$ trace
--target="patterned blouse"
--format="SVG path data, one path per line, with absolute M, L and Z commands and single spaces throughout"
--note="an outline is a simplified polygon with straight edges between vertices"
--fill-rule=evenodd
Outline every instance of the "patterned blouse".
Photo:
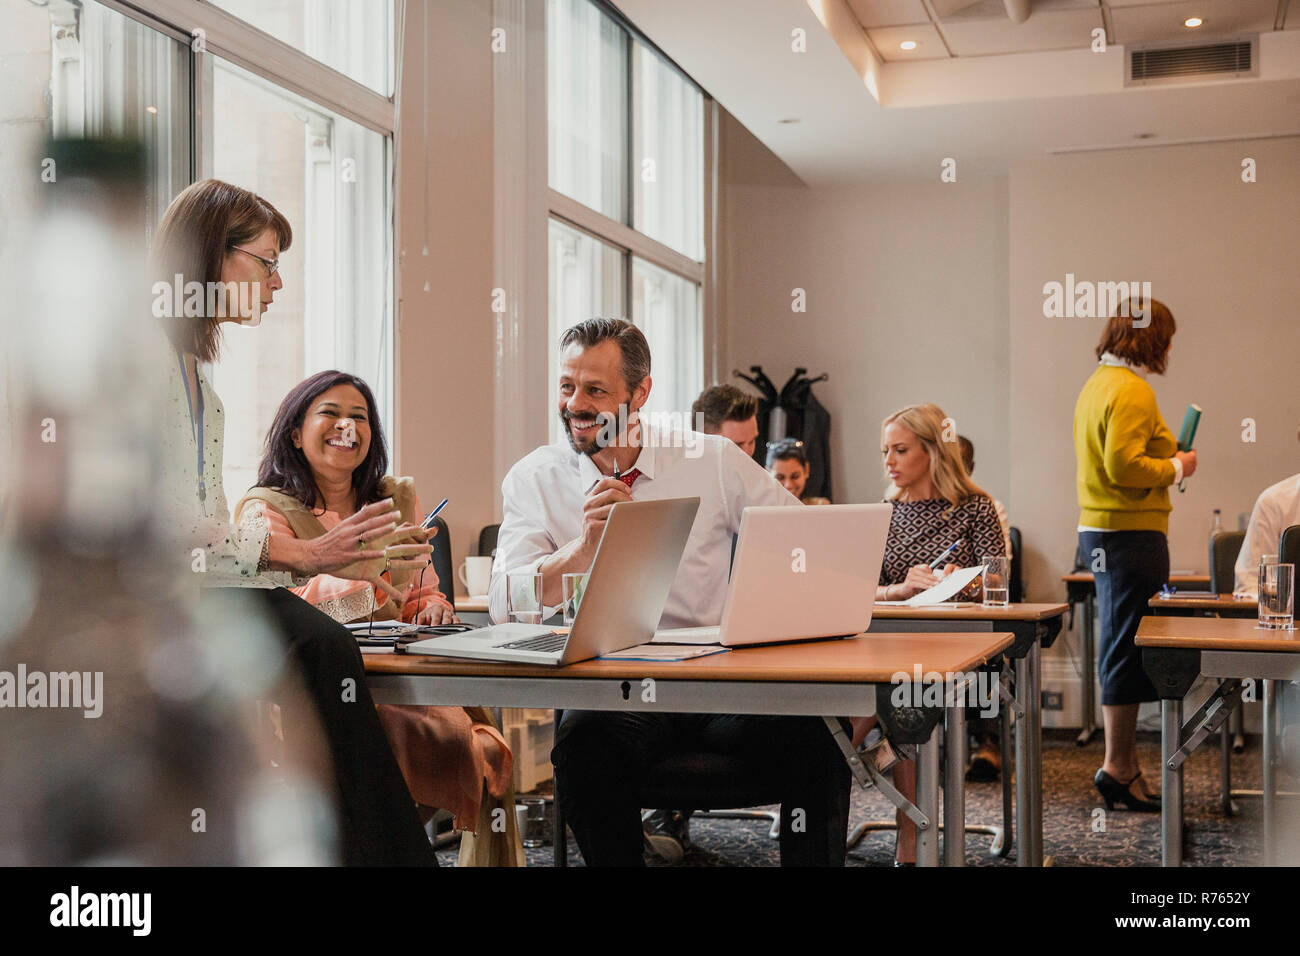
M 955 541 L 961 540 L 956 550 L 946 562 L 965 568 L 979 563 L 983 556 L 1005 554 L 1004 536 L 992 498 L 978 494 L 969 496 L 956 508 L 943 498 L 911 502 L 894 501 L 879 583 L 884 586 L 901 583 L 912 565 L 932 562 Z

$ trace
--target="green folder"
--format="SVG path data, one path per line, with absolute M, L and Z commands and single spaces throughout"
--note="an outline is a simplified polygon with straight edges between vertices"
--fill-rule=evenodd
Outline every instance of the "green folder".
M 1189 404 L 1187 408 L 1178 439 L 1178 451 L 1191 451 L 1203 409 L 1194 404 Z

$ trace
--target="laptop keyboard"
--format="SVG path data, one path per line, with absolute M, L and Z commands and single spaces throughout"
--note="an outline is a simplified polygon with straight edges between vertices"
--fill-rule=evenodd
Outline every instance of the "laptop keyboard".
M 562 650 L 566 644 L 569 635 L 557 634 L 548 634 L 514 641 L 498 646 L 509 649 L 519 649 L 542 652 L 553 652 Z

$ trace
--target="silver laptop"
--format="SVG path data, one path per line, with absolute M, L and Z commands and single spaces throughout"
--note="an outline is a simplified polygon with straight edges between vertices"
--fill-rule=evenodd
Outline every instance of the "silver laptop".
M 556 665 L 574 663 L 651 641 L 663 610 L 698 509 L 699 497 L 617 503 L 611 510 L 592 565 L 583 599 L 569 635 L 563 635 L 544 625 L 510 623 L 496 625 L 408 644 L 405 652 L 443 656 Z
M 656 630 L 655 643 L 680 644 L 720 643 L 726 647 L 856 635 L 869 628 L 892 508 L 887 504 L 788 507 L 745 507 L 720 625 Z

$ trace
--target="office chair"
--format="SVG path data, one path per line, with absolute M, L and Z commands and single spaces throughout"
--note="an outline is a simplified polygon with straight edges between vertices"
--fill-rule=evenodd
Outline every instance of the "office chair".
M 1012 526 L 1008 530 L 1011 546 L 1009 589 L 1009 600 L 1013 603 L 1020 603 L 1023 599 L 1024 588 L 1022 575 L 1023 567 L 1022 535 L 1019 528 Z
M 773 839 L 779 835 L 779 814 L 738 809 L 780 803 L 780 797 L 774 786 L 754 780 L 746 775 L 743 761 L 734 756 L 694 751 L 683 751 L 668 755 L 651 769 L 639 802 L 642 807 L 673 807 L 708 808 L 707 812 L 714 817 L 776 819 L 769 834 Z M 567 866 L 567 831 L 556 784 L 553 800 L 555 817 L 554 848 L 554 866 Z M 555 710 L 555 726 L 558 730 L 563 714 L 563 710 Z M 740 817 L 747 812 L 751 817 Z
M 497 547 L 500 523 L 486 526 L 479 532 L 477 556 L 494 557 Z
M 1210 590 L 1216 594 L 1232 592 L 1234 588 L 1235 564 L 1245 537 L 1245 531 L 1218 531 L 1211 537 L 1209 545 Z
M 431 540 L 433 551 L 431 557 L 431 569 L 437 574 L 440 588 L 454 609 L 455 595 L 455 576 L 452 563 L 452 554 L 449 529 L 444 519 L 440 516 L 435 518 L 436 534 Z

